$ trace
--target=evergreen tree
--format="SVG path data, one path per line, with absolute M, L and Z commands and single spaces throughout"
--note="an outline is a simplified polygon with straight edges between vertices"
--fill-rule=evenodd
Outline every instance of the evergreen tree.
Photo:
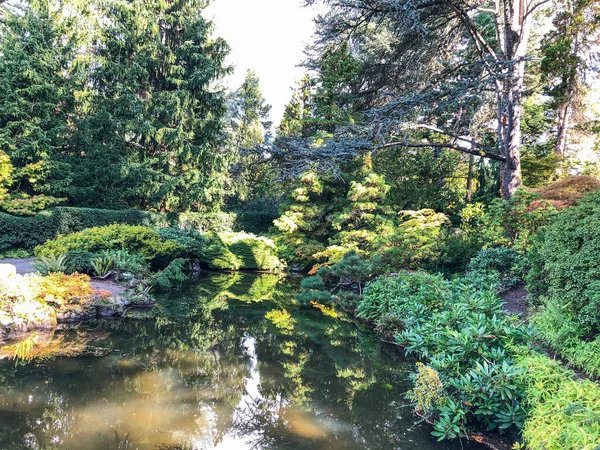
M 0 148 L 6 154 L 14 168 L 10 188 L 18 194 L 30 195 L 59 193 L 65 176 L 59 163 L 60 155 L 68 145 L 73 131 L 73 116 L 75 112 L 75 91 L 81 87 L 73 63 L 76 51 L 76 38 L 68 32 L 68 23 L 59 21 L 61 10 L 51 9 L 48 2 L 40 1 L 23 5 L 23 12 L 17 12 L 7 9 L 0 22 Z
M 577 124 L 581 125 L 584 108 L 583 99 L 588 88 L 586 81 L 587 75 L 594 70 L 599 70 L 594 66 L 597 61 L 597 48 L 600 43 L 600 6 L 596 0 L 564 0 L 556 3 L 556 9 L 553 22 L 554 28 L 544 39 L 541 50 L 542 55 L 541 68 L 543 80 L 546 87 L 546 93 L 552 97 L 552 107 L 555 112 L 556 137 L 554 150 L 557 156 L 563 156 L 568 146 L 569 131 Z
M 222 134 L 222 121 L 226 107 L 223 93 L 214 84 L 230 70 L 223 64 L 229 48 L 222 39 L 211 39 L 211 24 L 202 19 L 201 12 L 205 2 L 182 0 L 167 3 L 157 0 L 136 0 L 128 3 L 109 3 L 104 11 L 107 19 L 101 37 L 91 78 L 95 88 L 89 103 L 90 113 L 82 119 L 71 162 L 80 166 L 73 182 L 77 200 L 104 206 L 110 197 L 112 203 L 166 211 L 209 210 L 219 209 L 226 191 L 225 182 L 228 162 L 219 145 Z
M 267 104 L 260 89 L 260 80 L 254 71 L 249 69 L 241 86 L 230 98 L 228 128 L 228 144 L 231 148 L 232 158 L 232 166 L 231 170 L 236 198 L 240 200 L 248 200 L 267 197 L 273 197 L 276 191 L 273 181 L 272 171 L 267 158 L 259 147 L 270 139 L 272 123 L 269 118 L 271 106 Z
M 332 220 L 332 228 L 338 232 L 332 237 L 332 243 L 340 245 L 345 252 L 352 248 L 359 250 L 371 252 L 377 249 L 381 237 L 393 232 L 393 209 L 387 205 L 386 198 L 390 188 L 382 176 L 374 172 L 370 154 L 367 154 L 363 159 L 363 164 L 356 180 L 351 182 L 347 197 L 348 205 L 335 215 Z

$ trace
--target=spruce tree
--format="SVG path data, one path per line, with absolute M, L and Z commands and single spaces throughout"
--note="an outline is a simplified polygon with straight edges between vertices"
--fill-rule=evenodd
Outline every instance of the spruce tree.
M 226 107 L 223 92 L 216 84 L 229 70 L 223 63 L 229 49 L 224 40 L 211 38 L 211 24 L 203 19 L 201 14 L 204 2 L 198 0 L 165 2 L 157 0 L 137 0 L 127 3 L 109 3 L 104 10 L 107 20 L 102 31 L 91 78 L 94 82 L 89 114 L 81 121 L 76 151 L 71 155 L 84 167 L 73 180 L 79 199 L 87 199 L 93 205 L 103 205 L 109 197 L 112 203 L 165 211 L 206 211 L 219 209 L 224 196 L 228 161 L 220 148 L 222 121 Z
M 24 3 L 22 12 L 14 12 L 7 8 L 0 22 L 0 148 L 7 156 L 14 167 L 10 188 L 19 195 L 60 194 L 60 186 L 65 177 L 60 162 L 60 155 L 68 144 L 73 131 L 73 120 L 76 90 L 79 86 L 73 62 L 76 51 L 76 39 L 68 32 L 68 23 L 58 20 L 62 10 L 50 7 L 47 1 Z

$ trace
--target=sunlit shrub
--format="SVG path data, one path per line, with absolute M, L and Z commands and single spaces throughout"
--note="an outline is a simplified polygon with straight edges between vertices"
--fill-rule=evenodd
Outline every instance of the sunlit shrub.
M 141 226 L 115 224 L 110 226 L 90 228 L 49 241 L 35 249 L 36 257 L 62 255 L 68 252 L 77 251 L 86 251 L 96 253 L 113 250 L 126 250 L 132 253 L 138 253 L 155 266 L 165 266 L 172 260 L 177 257 L 183 252 L 183 248 L 175 242 L 168 240 L 163 240 L 159 233 L 153 228 Z
M 228 248 L 236 257 L 240 262 L 240 267 L 247 269 L 270 270 L 276 270 L 282 268 L 282 264 L 277 256 L 277 251 L 274 243 L 270 239 L 249 234 L 241 233 L 230 234 L 224 233 L 222 237 Z
M 96 292 L 91 285 L 89 276 L 82 274 L 75 274 L 67 275 L 63 273 L 53 273 L 40 279 L 40 298 L 47 303 L 51 303 L 60 306 L 67 304 L 77 304 L 83 301 L 89 300 Z
M 415 409 L 418 413 L 427 417 L 432 416 L 432 411 L 444 404 L 443 384 L 440 379 L 438 372 L 434 369 L 420 362 L 416 364 L 417 370 L 414 380 L 414 385 L 413 389 L 409 390 L 406 397 L 411 400 Z
M 525 390 L 529 413 L 524 424 L 523 437 L 527 448 L 534 450 L 556 450 L 571 449 L 596 450 L 600 444 L 600 386 L 588 380 L 575 380 L 573 373 L 556 362 L 543 355 L 532 353 L 525 353 L 516 361 L 523 368 L 520 378 Z

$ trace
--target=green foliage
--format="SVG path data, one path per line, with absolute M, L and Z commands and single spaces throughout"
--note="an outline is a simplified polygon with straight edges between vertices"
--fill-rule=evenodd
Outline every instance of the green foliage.
M 93 270 L 94 275 L 101 278 L 106 276 L 116 267 L 116 263 L 114 255 L 110 254 L 111 253 L 106 251 L 94 257 L 91 261 L 91 266 Z
M 515 286 L 522 280 L 518 269 L 521 257 L 517 251 L 512 248 L 506 247 L 495 247 L 480 250 L 474 258 L 470 262 L 468 267 L 469 271 L 478 273 L 483 275 L 490 274 L 497 276 L 502 290 L 505 290 Z
M 279 217 L 279 200 L 269 197 L 266 198 L 258 198 L 250 200 L 236 207 L 235 212 L 235 222 L 233 228 L 234 231 L 243 231 L 255 234 L 267 234 L 273 226 L 273 222 Z M 266 194 L 273 195 L 273 191 Z M 214 230 L 217 231 L 229 231 L 227 230 Z
M 67 258 L 65 254 L 57 254 L 59 255 L 39 256 L 32 264 L 35 269 L 43 275 L 47 275 L 51 273 L 64 273 L 68 270 L 68 266 L 66 262 Z
M 357 317 L 377 322 L 380 318 L 390 314 L 397 315 L 405 320 L 410 318 L 409 313 L 418 316 L 418 312 L 413 312 L 413 308 L 420 309 L 423 315 L 430 314 L 449 301 L 452 292 L 451 283 L 444 279 L 442 275 L 434 275 L 423 272 L 411 272 L 403 271 L 392 276 L 378 278 L 366 285 L 364 293 L 364 297 L 357 309 Z
M 145 289 L 153 289 L 166 290 L 180 287 L 187 278 L 184 272 L 185 265 L 187 264 L 187 260 L 182 258 L 177 258 L 170 262 L 167 267 L 163 270 L 150 274 L 146 280 L 144 280 Z
M 428 360 L 428 367 L 436 372 L 443 387 L 443 397 L 439 387 L 434 389 L 444 400 L 422 412 L 434 417 L 434 435 L 441 439 L 465 436 L 470 429 L 504 430 L 522 426 L 526 411 L 517 380 L 522 371 L 512 360 L 513 345 L 528 345 L 532 338 L 532 330 L 513 318 L 505 315 L 493 285 L 489 287 L 471 283 L 468 279 L 448 281 L 438 275 L 404 272 L 395 277 L 380 277 L 366 286 L 364 298 L 357 308 L 359 316 L 384 325 L 390 315 L 400 318 L 403 323 L 395 325 L 403 330 L 396 335 L 397 342 L 405 346 L 407 352 Z M 413 396 L 414 401 L 421 399 L 428 391 L 425 386 L 418 385 Z
M 149 265 L 141 255 L 133 253 L 133 254 L 125 250 L 114 250 L 109 253 L 114 259 L 114 266 L 116 270 L 122 274 L 145 275 L 150 269 Z
M 372 277 L 373 267 L 371 263 L 362 259 L 355 251 L 351 251 L 344 254 L 341 259 L 330 267 L 326 266 L 319 269 L 315 275 L 304 279 L 301 284 L 302 291 L 295 298 L 302 303 L 308 303 L 312 301 L 319 303 L 329 303 L 333 300 L 340 306 L 349 308 L 352 311 L 356 299 L 345 294 L 356 292 L 358 296 L 362 295 L 363 287 L 366 281 Z
M 417 370 L 413 389 L 409 390 L 406 397 L 411 400 L 417 412 L 427 417 L 431 415 L 433 410 L 443 405 L 444 401 L 443 395 L 443 386 L 436 370 L 419 362 L 417 365 Z
M 270 270 L 275 270 L 283 268 L 282 264 L 277 256 L 277 251 L 275 245 L 272 240 L 264 237 L 259 237 L 249 234 L 243 233 L 229 234 L 224 232 L 221 236 L 228 247 L 229 251 L 234 254 L 237 259 L 240 263 L 240 267 L 247 269 Z
M 26 250 L 18 249 L 10 249 L 12 250 L 0 251 L 0 259 L 10 259 L 15 258 L 19 259 L 26 258 L 30 257 L 32 254 L 32 252 Z
M 528 286 L 533 293 L 537 294 L 546 308 L 555 308 L 568 319 L 576 323 L 580 329 L 578 335 L 600 335 L 600 193 L 593 193 L 579 202 L 577 206 L 563 210 L 540 235 L 531 256 L 532 269 L 527 278 Z
M 600 335 L 594 335 L 588 334 L 578 321 L 565 313 L 565 308 L 560 298 L 554 297 L 546 301 L 542 310 L 534 315 L 531 319 L 545 341 L 557 352 L 574 366 L 579 368 L 594 378 L 600 378 L 600 361 L 598 357 L 600 353 Z
M 398 268 L 407 269 L 416 269 L 434 266 L 442 254 L 444 244 L 443 235 L 444 228 L 450 223 L 447 216 L 429 209 L 424 209 L 417 211 L 400 211 L 401 221 L 391 234 L 382 239 L 382 244 L 378 252 L 381 257 L 381 261 L 391 270 Z
M 25 216 L 30 216 L 35 214 L 50 207 L 52 207 L 64 202 L 64 199 L 59 199 L 51 196 L 43 195 L 35 195 L 31 196 L 23 193 L 19 193 L 0 199 L 0 210 L 10 214 Z
M 65 207 L 56 207 L 42 212 L 34 216 L 26 217 L 16 216 L 0 213 L 0 250 L 23 248 L 28 250 L 59 236 L 77 232 L 87 228 L 121 223 L 133 225 L 139 225 L 163 227 L 191 228 L 201 232 L 213 231 L 220 232 L 232 231 L 235 219 L 235 214 L 221 213 L 157 213 L 134 210 L 113 210 Z
M 532 240 L 539 230 L 550 222 L 557 211 L 550 203 L 540 200 L 541 196 L 539 193 L 530 192 L 520 188 L 509 200 L 496 200 L 490 204 L 484 219 L 482 231 L 485 236 L 488 246 L 510 246 L 521 252 L 530 250 L 532 246 Z
M 96 253 L 107 250 L 126 250 L 133 253 L 138 253 L 155 266 L 164 267 L 171 261 L 183 252 L 183 248 L 173 241 L 163 240 L 157 231 L 149 227 L 131 225 L 116 224 L 107 226 L 90 228 L 49 241 L 35 249 L 36 256 L 49 256 L 62 255 L 70 251 L 86 251 Z
M 189 228 L 180 229 L 182 228 L 164 227 L 156 229 L 162 238 L 162 239 L 175 242 L 183 249 L 182 254 L 189 258 L 200 259 L 204 256 L 205 238 L 206 236 L 193 229 Z
M 69 31 L 74 21 L 65 20 L 65 6 L 56 2 L 24 2 L 16 13 L 12 8 L 3 8 L 0 42 L 2 61 L 0 68 L 0 147 L 10 158 L 13 168 L 10 178 L 10 187 L 20 191 L 2 201 L 0 207 L 6 211 L 31 213 L 53 202 L 52 196 L 59 192 L 64 181 L 60 160 L 72 134 L 76 100 L 75 91 L 82 89 L 84 81 L 77 75 L 79 65 L 75 63 L 78 41 L 76 34 Z
M 519 379 L 525 390 L 529 412 L 523 428 L 523 438 L 528 448 L 535 449 L 555 450 L 570 449 L 596 450 L 599 444 L 600 428 L 600 389 L 597 384 L 587 380 L 574 380 L 574 374 L 547 356 L 529 352 L 524 352 L 516 361 L 523 369 Z

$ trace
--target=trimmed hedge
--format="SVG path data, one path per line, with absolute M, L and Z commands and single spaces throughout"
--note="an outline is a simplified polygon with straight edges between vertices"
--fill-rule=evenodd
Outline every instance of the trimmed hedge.
M 29 250 L 59 236 L 77 232 L 87 228 L 109 225 L 116 223 L 134 225 L 141 225 L 157 227 L 191 227 L 201 232 L 213 231 L 218 232 L 232 231 L 237 216 L 232 213 L 158 213 L 133 210 L 113 210 L 67 207 L 56 207 L 44 211 L 34 216 L 15 216 L 8 214 L 0 213 L 0 252 L 10 249 L 25 249 Z

